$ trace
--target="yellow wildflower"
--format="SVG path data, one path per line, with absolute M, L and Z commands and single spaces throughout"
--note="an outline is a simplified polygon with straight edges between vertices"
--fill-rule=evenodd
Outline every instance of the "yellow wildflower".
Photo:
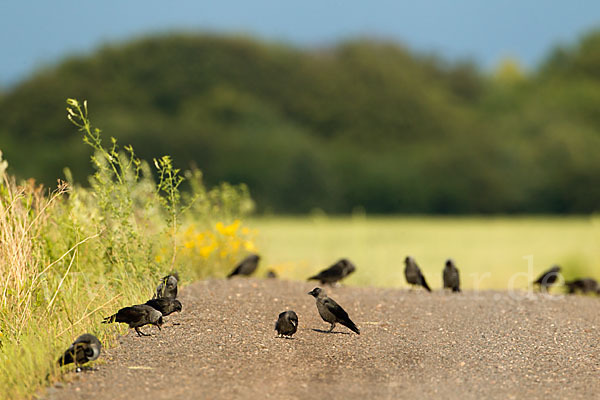
M 233 252 L 237 252 L 239 250 L 241 242 L 238 238 L 237 240 L 231 242 L 230 245 L 231 248 Z
M 216 247 L 216 243 L 213 242 L 209 244 L 209 245 L 201 247 L 199 250 L 200 255 L 205 259 L 209 257 Z
M 225 236 L 234 236 L 236 233 L 241 223 L 241 221 L 237 219 L 233 222 L 233 223 L 227 226 L 226 226 L 221 222 L 217 222 L 215 226 L 216 230 L 220 233 Z

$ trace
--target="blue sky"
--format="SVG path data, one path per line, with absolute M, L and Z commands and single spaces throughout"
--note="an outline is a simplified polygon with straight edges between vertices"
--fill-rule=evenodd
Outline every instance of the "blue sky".
M 302 46 L 323 46 L 348 38 L 367 35 L 395 40 L 419 52 L 434 52 L 449 60 L 470 59 L 485 68 L 492 68 L 501 59 L 508 56 L 516 58 L 527 68 L 533 68 L 545 57 L 554 45 L 574 43 L 583 33 L 600 26 L 600 1 L 594 0 L 502 0 L 424 0 L 418 1 L 368 0 L 306 0 L 293 2 L 284 0 L 218 0 L 210 1 L 188 0 L 177 1 L 133 0 L 70 1 L 62 0 L 3 0 L 0 6 L 0 48 L 3 54 L 0 66 L 0 86 L 6 87 L 19 81 L 36 69 L 57 62 L 64 56 L 89 52 L 107 42 L 121 41 L 151 33 L 185 30 L 249 34 L 264 39 L 282 41 Z

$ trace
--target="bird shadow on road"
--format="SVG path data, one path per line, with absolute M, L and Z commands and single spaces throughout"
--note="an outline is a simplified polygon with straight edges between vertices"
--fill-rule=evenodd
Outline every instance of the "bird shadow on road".
M 311 329 L 314 331 L 320 333 L 337 334 L 351 335 L 350 334 L 349 332 L 333 331 L 330 332 L 326 330 L 316 329 Z

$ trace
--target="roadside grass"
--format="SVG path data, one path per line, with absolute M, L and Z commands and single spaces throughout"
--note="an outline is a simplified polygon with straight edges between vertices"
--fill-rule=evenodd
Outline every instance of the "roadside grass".
M 391 217 L 332 217 L 319 216 L 310 218 L 278 217 L 254 218 L 250 222 L 260 233 L 257 243 L 265 255 L 262 269 L 272 268 L 284 279 L 303 279 L 332 264 L 341 257 L 347 257 L 357 265 L 357 271 L 345 280 L 347 285 L 390 287 L 408 287 L 404 278 L 404 258 L 408 255 L 415 257 L 431 287 L 439 289 L 442 285 L 442 270 L 446 258 L 453 258 L 461 273 L 462 288 L 469 289 L 527 290 L 530 282 L 553 264 L 561 265 L 565 279 L 589 276 L 600 280 L 600 217 Z
M 131 147 L 120 148 L 116 140 L 105 141 L 98 129 L 93 128 L 88 117 L 87 103 L 69 99 L 68 118 L 81 130 L 83 141 L 94 149 L 92 159 L 96 172 L 90 179 L 89 188 L 72 181 L 68 169 L 66 182 L 60 181 L 56 189 L 51 191 L 30 181 L 18 182 L 6 172 L 7 163 L 0 158 L 0 332 L 0 399 L 30 398 L 41 388 L 60 378 L 61 372 L 56 363 L 59 356 L 78 335 L 87 332 L 97 335 L 104 345 L 111 344 L 117 333 L 124 333 L 127 328 L 118 324 L 101 325 L 102 318 L 127 305 L 143 303 L 151 297 L 160 278 L 171 271 L 177 270 L 183 283 L 209 276 L 224 276 L 235 262 L 254 249 L 254 233 L 240 220 L 253 206 L 246 187 L 224 184 L 209 190 L 203 185 L 200 171 L 179 171 L 168 156 L 154 160 L 154 164 L 159 180 L 155 181 L 149 164 L 137 158 Z M 179 186 L 185 182 L 190 187 L 189 194 L 180 195 Z

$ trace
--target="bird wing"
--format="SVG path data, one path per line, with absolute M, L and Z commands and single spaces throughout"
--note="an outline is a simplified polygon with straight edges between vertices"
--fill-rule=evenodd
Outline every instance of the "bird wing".
M 141 319 L 147 314 L 147 310 L 141 307 L 135 306 L 130 306 L 132 307 L 127 307 L 120 309 L 116 315 L 115 322 L 123 322 L 127 323 L 135 321 L 139 321 Z
M 93 355 L 93 351 L 89 342 L 85 341 L 74 341 L 65 352 L 58 360 L 59 365 L 65 365 L 71 363 L 76 362 L 80 364 L 84 363 Z
M 334 264 L 328 268 L 324 270 L 323 270 L 316 275 L 308 279 L 316 279 L 318 280 L 324 278 L 336 277 L 340 277 L 343 273 L 343 268 L 342 266 L 338 264 Z
M 332 299 L 328 297 L 324 299 L 323 298 L 323 303 L 332 314 L 339 320 L 349 320 L 349 317 L 346 311 L 338 304 Z
M 427 291 L 431 292 L 431 290 L 426 281 L 424 276 L 423 275 L 419 269 L 419 278 L 421 286 L 423 286 Z
M 152 299 L 147 301 L 145 304 L 161 312 L 161 314 L 165 315 L 168 302 L 169 301 L 165 298 L 159 298 L 155 299 Z
M 228 278 L 233 276 L 239 274 L 241 270 L 243 264 L 239 264 L 228 276 Z
M 538 278 L 534 283 L 540 284 L 545 281 L 546 282 L 548 282 L 548 280 L 551 276 L 555 276 L 560 272 L 560 268 L 558 267 L 553 267 L 541 274 Z
M 74 362 L 75 349 L 74 348 L 73 343 L 64 353 L 58 360 L 58 364 L 62 366 L 63 365 L 69 364 Z
M 161 302 L 162 299 L 150 299 L 152 300 L 148 300 L 145 304 L 154 308 L 157 309 L 157 308 Z

